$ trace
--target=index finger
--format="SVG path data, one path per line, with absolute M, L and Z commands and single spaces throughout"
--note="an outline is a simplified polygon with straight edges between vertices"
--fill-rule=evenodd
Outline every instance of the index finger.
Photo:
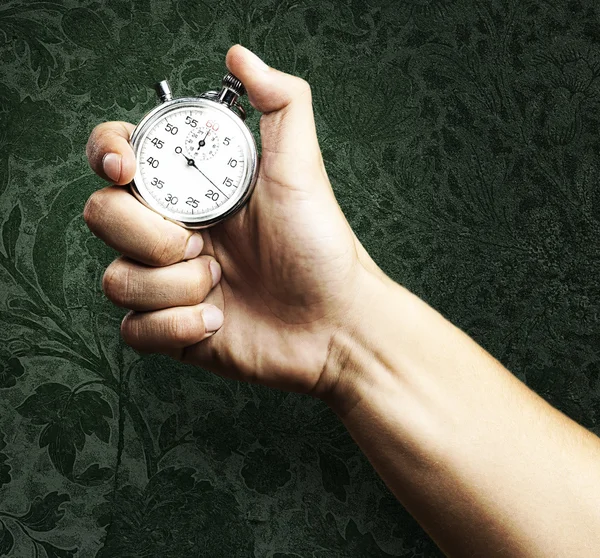
M 86 152 L 91 168 L 102 178 L 118 185 L 128 184 L 134 177 L 136 170 L 136 165 L 134 153 L 129 143 L 129 138 L 135 127 L 133 124 L 120 121 L 102 123 L 95 127 L 90 136 L 86 148 Z

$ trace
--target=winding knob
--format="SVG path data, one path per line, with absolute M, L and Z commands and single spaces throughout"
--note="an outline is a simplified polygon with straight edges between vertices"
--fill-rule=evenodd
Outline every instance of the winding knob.
M 222 81 L 222 87 L 232 90 L 237 96 L 243 96 L 246 92 L 245 88 L 240 80 L 232 74 L 228 72 L 224 77 Z

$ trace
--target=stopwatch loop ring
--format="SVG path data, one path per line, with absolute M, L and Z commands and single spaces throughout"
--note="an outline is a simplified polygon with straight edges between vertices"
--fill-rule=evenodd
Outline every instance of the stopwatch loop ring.
M 237 97 L 231 104 L 228 102 L 223 102 L 221 99 L 222 92 L 216 91 L 207 91 L 200 96 L 226 105 L 229 109 L 233 111 L 245 122 L 247 115 L 246 111 L 242 105 L 237 102 Z
M 240 118 L 244 121 L 246 120 L 247 115 L 245 110 L 243 106 L 237 103 L 234 103 L 236 104 L 229 108 L 233 109 L 231 110 L 237 109 L 238 114 Z

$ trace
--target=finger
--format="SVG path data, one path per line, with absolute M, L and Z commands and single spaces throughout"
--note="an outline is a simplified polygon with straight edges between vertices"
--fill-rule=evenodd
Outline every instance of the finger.
M 108 245 L 130 258 L 152 266 L 165 266 L 197 257 L 201 252 L 203 245 L 202 235 L 194 233 L 169 221 L 143 205 L 124 189 L 116 187 L 108 187 L 94 193 L 88 200 L 83 212 L 84 218 L 92 233 L 101 239 Z
M 90 166 L 98 175 L 104 179 L 119 185 L 128 184 L 134 177 L 136 170 L 135 156 L 129 142 L 129 138 L 134 129 L 132 124 L 125 122 L 106 122 L 95 127 L 90 136 L 86 148 L 86 152 Z
M 261 119 L 261 140 L 263 152 L 291 153 L 307 162 L 320 162 L 321 158 L 313 115 L 311 90 L 309 84 L 301 78 L 287 74 L 271 68 L 253 53 L 240 45 L 235 45 L 229 49 L 226 59 L 227 68 L 243 82 L 252 105 L 258 110 L 265 113 Z
M 195 306 L 178 307 L 143 313 L 130 312 L 124 319 L 121 326 L 121 334 L 126 343 L 135 349 L 144 352 L 171 352 L 198 343 L 210 336 L 222 326 L 224 317 L 221 310 L 212 304 L 200 304 Z
M 214 258 L 205 255 L 197 258 L 165 267 L 148 267 L 124 258 L 118 258 L 109 266 L 104 274 L 102 286 L 107 298 L 118 306 L 138 311 L 158 310 L 172 307 L 197 305 L 203 302 L 209 292 L 220 280 L 221 268 Z

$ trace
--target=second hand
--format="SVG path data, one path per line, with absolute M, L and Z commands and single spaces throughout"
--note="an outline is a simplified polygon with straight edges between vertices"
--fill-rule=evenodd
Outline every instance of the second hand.
M 176 148 L 176 153 L 180 153 L 186 160 L 188 165 L 193 167 L 201 173 L 226 199 L 230 199 L 202 170 L 198 168 L 193 158 L 188 158 L 183 152 L 182 148 L 178 147 L 180 148 Z

